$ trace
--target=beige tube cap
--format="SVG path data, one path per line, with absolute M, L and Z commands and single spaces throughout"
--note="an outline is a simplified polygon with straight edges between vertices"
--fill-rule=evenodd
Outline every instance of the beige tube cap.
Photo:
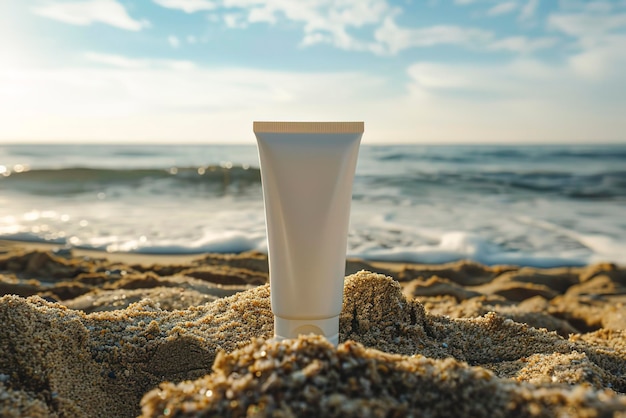
M 324 336 L 328 341 L 337 347 L 339 337 L 338 333 L 339 329 L 339 316 L 323 319 L 299 320 L 301 319 L 290 319 L 274 316 L 274 323 L 275 328 L 274 335 L 277 340 L 296 338 L 300 335 L 307 335 L 311 334 Z

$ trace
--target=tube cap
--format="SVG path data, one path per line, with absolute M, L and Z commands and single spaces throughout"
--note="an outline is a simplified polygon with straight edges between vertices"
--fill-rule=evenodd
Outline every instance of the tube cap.
M 323 336 L 336 346 L 338 342 L 339 337 L 338 333 L 339 329 L 339 316 L 323 319 L 310 319 L 306 320 L 294 319 L 290 319 L 274 316 L 274 324 L 275 328 L 274 335 L 277 340 L 296 338 L 300 335 L 306 335 L 311 334 Z

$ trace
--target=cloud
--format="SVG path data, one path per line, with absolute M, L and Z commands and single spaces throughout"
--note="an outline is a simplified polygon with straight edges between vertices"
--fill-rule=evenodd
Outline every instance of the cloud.
M 265 8 L 257 7 L 252 9 L 251 9 L 248 15 L 248 19 L 250 23 L 265 22 L 274 25 L 277 21 L 277 17 L 271 9 Z
M 252 140 L 251 120 L 267 118 L 308 119 L 317 117 L 330 120 L 340 117 L 358 119 L 363 117 L 359 110 L 349 106 L 364 101 L 384 98 L 384 78 L 353 72 L 300 72 L 255 70 L 232 67 L 224 68 L 195 67 L 186 69 L 184 75 L 169 62 L 95 53 L 91 52 L 85 57 L 92 62 L 105 63 L 111 68 L 67 67 L 60 69 L 50 69 L 11 71 L 0 69 L 0 85 L 14 86 L 15 94 L 5 89 L 0 90 L 0 112 L 13 121 L 0 125 L 0 137 L 8 137 L 13 133 L 22 137 L 41 138 L 53 134 L 65 140 L 84 140 L 88 131 L 88 139 L 109 140 L 147 139 L 152 140 Z M 328 101 L 328 92 L 332 92 L 332 101 Z
M 303 34 L 300 44 L 306 46 L 322 43 L 327 43 L 341 49 L 380 52 L 380 45 L 358 39 L 350 33 L 352 29 L 378 25 L 387 17 L 399 12 L 398 8 L 390 6 L 386 0 L 347 0 L 341 1 L 313 0 L 300 2 L 279 0 L 218 0 L 209 2 L 205 0 L 152 0 L 158 5 L 193 12 L 211 9 L 223 13 L 211 15 L 210 19 L 221 21 L 229 28 L 241 28 L 253 23 L 265 23 L 273 25 L 285 20 L 301 25 Z
M 559 43 L 558 38 L 554 37 L 529 38 L 522 36 L 514 36 L 494 41 L 487 46 L 487 50 L 498 51 L 506 51 L 525 54 L 531 53 L 543 49 L 547 49 L 553 47 Z
M 121 68 L 131 69 L 136 68 L 145 68 L 149 66 L 148 61 L 131 58 L 112 54 L 105 54 L 93 52 L 88 52 L 83 55 L 89 61 Z
M 287 2 L 280 0 L 257 1 L 253 0 L 225 0 L 225 5 L 236 6 L 247 10 L 249 22 L 266 22 L 270 24 L 274 24 L 283 18 L 303 25 L 304 36 L 301 45 L 312 45 L 318 43 L 329 43 L 340 49 L 349 50 L 362 50 L 379 51 L 379 47 L 370 42 L 362 41 L 349 33 L 350 29 L 363 27 L 367 25 L 378 25 L 386 17 L 391 16 L 398 12 L 398 9 L 392 7 L 384 0 L 349 0 L 341 2 L 329 2 L 318 0 L 303 2 Z
M 247 27 L 247 21 L 245 16 L 240 13 L 225 13 L 223 17 L 224 22 L 228 28 L 235 29 L 242 29 Z
M 400 13 L 400 9 L 389 5 L 386 0 L 347 0 L 340 2 L 329 2 L 325 0 L 313 0 L 305 2 L 288 2 L 278 0 L 153 0 L 157 5 L 184 10 L 190 13 L 208 9 L 215 11 L 209 17 L 212 21 L 221 22 L 228 28 L 246 28 L 249 24 L 264 23 L 275 25 L 284 20 L 301 24 L 303 33 L 299 46 L 306 47 L 321 44 L 328 44 L 340 49 L 355 51 L 366 51 L 381 55 L 394 55 L 407 49 L 443 45 L 452 45 L 489 51 L 507 51 L 523 53 L 529 53 L 552 46 L 555 40 L 546 38 L 531 40 L 524 37 L 511 37 L 495 41 L 495 35 L 490 31 L 477 28 L 452 25 L 437 25 L 415 28 L 398 26 L 394 17 Z M 496 5 L 487 11 L 488 15 L 495 16 L 514 12 L 519 6 L 516 1 L 508 1 Z M 539 0 L 529 0 L 521 12 L 525 17 L 533 14 Z M 366 27 L 372 36 L 354 35 L 352 29 Z M 468 4 L 482 0 L 456 0 L 456 4 Z
M 276 21 L 282 16 L 288 20 L 305 23 L 305 30 L 312 30 L 316 28 L 328 28 L 334 25 L 360 27 L 367 24 L 372 24 L 382 21 L 384 17 L 399 11 L 391 6 L 384 0 L 348 0 L 337 2 L 331 2 L 323 0 L 314 0 L 303 2 L 290 2 L 282 0 L 223 0 L 223 7 L 228 8 L 238 8 L 248 12 L 248 16 L 253 15 L 257 21 Z
M 514 11 L 518 8 L 518 4 L 512 0 L 507 2 L 499 3 L 491 8 L 486 12 L 487 16 L 493 17 L 502 15 L 510 13 Z
M 190 70 L 196 68 L 196 66 L 192 61 L 176 60 L 168 60 L 146 59 L 132 58 L 120 55 L 94 52 L 85 52 L 84 57 L 87 61 L 108 66 L 115 67 L 122 69 L 167 69 L 180 71 L 183 70 Z
M 507 38 L 500 41 L 495 41 L 495 35 L 490 31 L 478 28 L 453 25 L 437 25 L 421 27 L 404 27 L 397 24 L 394 17 L 402 12 L 398 7 L 393 7 L 384 0 L 346 0 L 339 2 L 323 0 L 312 0 L 304 2 L 295 2 L 279 0 L 179 0 L 152 0 L 158 4 L 165 7 L 184 9 L 189 12 L 198 11 L 211 8 L 214 12 L 207 17 L 213 22 L 222 22 L 228 28 L 244 28 L 251 24 L 265 23 L 275 25 L 287 20 L 301 25 L 303 34 L 299 44 L 302 48 L 322 44 L 329 44 L 339 49 L 353 51 L 365 51 L 380 55 L 394 55 L 407 49 L 448 45 L 491 51 L 506 50 L 513 52 L 527 53 L 549 47 L 553 41 L 547 39 L 531 40 L 524 38 Z M 518 3 L 513 0 L 495 5 L 487 13 L 493 16 L 514 12 L 518 7 Z M 525 9 L 536 7 L 536 0 L 530 0 Z M 456 0 L 457 4 L 467 4 L 478 0 Z M 356 36 L 354 29 L 364 29 Z M 363 33 L 370 33 L 369 37 Z
M 551 68 L 532 60 L 519 60 L 512 63 L 497 66 L 479 65 L 453 65 L 429 62 L 419 62 L 412 65 L 406 71 L 414 83 L 412 87 L 413 91 L 421 91 L 421 95 L 427 93 L 435 98 L 438 93 L 447 91 L 453 94 L 462 96 L 467 93 L 473 93 L 471 100 L 477 100 L 476 94 L 482 95 L 490 100 L 497 96 L 497 100 L 505 99 L 518 98 L 528 94 L 524 86 L 528 85 L 529 80 L 540 80 L 547 81 L 553 78 L 553 72 Z
M 617 8 L 626 7 L 626 2 L 623 0 L 608 1 L 598 0 L 593 1 L 585 0 L 560 0 L 559 4 L 562 10 L 574 11 L 589 12 L 593 13 L 596 12 L 607 13 Z
M 242 122 L 261 118 L 285 118 L 285 119 L 364 119 L 368 124 L 368 141 L 571 141 L 577 139 L 597 140 L 622 139 L 626 131 L 626 100 L 618 87 L 626 85 L 626 18 L 615 2 L 607 13 L 606 2 L 568 4 L 566 11 L 553 12 L 547 20 L 547 29 L 552 32 L 540 37 L 517 36 L 514 32 L 497 32 L 474 27 L 444 25 L 405 27 L 397 16 L 398 10 L 383 0 L 345 0 L 341 2 L 313 0 L 298 3 L 275 0 L 154 1 L 164 7 L 175 8 L 189 13 L 212 10 L 212 16 L 226 25 L 225 15 L 236 15 L 231 25 L 263 23 L 270 25 L 286 23 L 301 28 L 301 46 L 326 43 L 345 50 L 369 51 L 377 54 L 396 54 L 412 48 L 455 46 L 483 53 L 497 50 L 515 53 L 506 62 L 478 64 L 483 59 L 474 55 L 475 63 L 465 61 L 465 53 L 454 63 L 416 61 L 406 69 L 406 90 L 398 91 L 398 77 L 374 74 L 374 69 L 362 72 L 290 72 L 233 68 L 209 68 L 187 61 L 141 58 L 87 51 L 83 56 L 85 64 L 79 67 L 10 70 L 0 67 L 0 113 L 5 116 L 0 127 L 0 137 L 47 139 L 53 133 L 62 140 L 252 140 L 250 127 Z M 64 8 L 63 19 L 78 25 L 104 21 L 92 13 Z M 534 17 L 538 6 L 538 0 L 517 1 L 520 21 Z M 530 55 L 537 51 L 560 45 L 551 60 L 542 62 Z M 121 4 L 112 0 L 85 1 L 80 5 Z M 184 32 L 175 37 L 177 43 L 204 40 L 186 37 Z M 76 5 L 77 1 L 60 3 L 58 0 L 35 7 L 40 9 L 59 4 Z M 513 33 L 501 39 L 496 34 Z
M 153 0 L 153 2 L 163 7 L 173 9 L 177 9 L 185 12 L 190 14 L 201 11 L 212 10 L 216 8 L 215 2 L 208 0 Z
M 588 58 L 585 53 L 571 55 L 570 59 L 560 64 L 550 64 L 531 57 L 521 57 L 505 63 L 497 64 L 473 64 L 465 63 L 446 64 L 430 62 L 419 62 L 410 66 L 407 72 L 413 82 L 412 90 L 434 95 L 447 90 L 455 94 L 465 91 L 481 94 L 466 97 L 468 101 L 480 99 L 481 95 L 483 99 L 524 100 L 559 102 L 566 108 L 572 106 L 574 102 L 589 100 L 604 107 L 611 105 L 597 100 L 598 96 L 614 94 L 614 86 L 626 84 L 626 74 L 621 70 L 626 63 L 626 49 L 619 48 L 626 44 L 626 36 L 615 40 L 615 44 L 605 50 L 597 50 L 593 52 L 613 59 L 609 66 L 612 70 L 604 73 L 602 78 L 591 79 L 579 69 L 579 65 L 583 65 Z M 620 106 L 626 110 L 626 97 L 621 97 Z
M 568 12 L 553 13 L 547 20 L 549 29 L 564 34 L 573 39 L 572 50 L 576 52 L 568 58 L 568 62 L 579 75 L 596 80 L 601 80 L 623 70 L 626 65 L 626 13 L 617 11 L 621 7 L 626 7 L 626 3 L 614 3 L 596 2 L 588 3 L 566 2 L 562 5 Z
M 566 14 L 553 14 L 548 17 L 548 27 L 574 37 L 581 38 L 596 38 L 612 31 L 626 27 L 626 13 L 595 14 L 585 13 L 570 13 Z
M 40 16 L 74 25 L 85 26 L 98 22 L 106 24 L 126 30 L 137 31 L 150 25 L 147 21 L 133 19 L 127 12 L 123 5 L 115 0 L 91 0 L 87 1 L 73 1 L 69 2 L 49 1 L 38 6 L 31 8 L 32 12 Z
M 626 112 L 626 98 L 615 93 L 614 86 L 626 83 L 626 75 L 615 72 L 602 80 L 591 80 L 580 75 L 573 66 L 566 64 L 547 64 L 533 59 L 523 58 L 499 65 L 453 64 L 419 62 L 409 66 L 408 73 L 412 81 L 409 86 L 410 95 L 406 105 L 412 107 L 416 116 L 441 129 L 442 139 L 457 138 L 471 135 L 475 140 L 514 141 L 532 142 L 539 141 L 621 141 L 626 127 L 626 119 L 621 116 Z M 458 130 L 446 127 L 457 126 Z M 428 109 L 438 109 L 434 113 Z
M 171 35 L 167 37 L 168 42 L 172 48 L 177 48 L 179 47 L 181 43 L 177 36 L 173 36 L 175 35 Z
M 602 43 L 591 48 L 586 48 L 582 51 L 570 57 L 569 62 L 573 69 L 580 75 L 596 80 L 604 80 L 622 74 L 626 65 L 626 35 L 613 35 L 603 38 Z M 626 84 L 626 79 L 620 84 L 623 91 Z
M 549 65 L 530 58 L 517 59 L 501 65 L 416 62 L 406 71 L 410 81 L 406 93 L 386 94 L 387 81 L 385 77 L 353 72 L 300 72 L 223 68 L 192 67 L 187 69 L 184 76 L 169 62 L 93 53 L 87 57 L 92 62 L 107 63 L 111 68 L 71 67 L 52 69 L 9 71 L 0 68 L 0 84 L 15 87 L 0 91 L 0 111 L 5 117 L 0 128 L 0 137 L 13 139 L 28 138 L 39 140 L 55 136 L 66 141 L 116 140 L 252 142 L 251 121 L 261 119 L 348 119 L 365 120 L 368 127 L 365 141 L 387 142 L 420 141 L 439 142 L 494 142 L 511 141 L 522 142 L 620 140 L 626 128 L 626 99 L 611 91 L 611 87 L 626 77 L 618 72 L 610 73 L 606 83 L 581 77 L 570 65 Z M 331 101 L 327 92 L 333 92 Z
M 387 18 L 382 25 L 375 33 L 375 39 L 384 46 L 385 50 L 392 54 L 395 54 L 405 49 L 416 47 L 429 47 L 439 45 L 452 45 L 471 46 L 483 44 L 492 39 L 493 35 L 491 32 L 475 28 L 466 28 L 458 26 L 446 25 L 435 26 L 420 28 L 403 28 L 398 26 L 392 18 Z
M 522 7 L 520 15 L 520 20 L 525 21 L 529 20 L 533 18 L 537 10 L 539 4 L 539 0 L 528 0 L 524 6 Z
M 209 68 L 181 61 L 159 60 L 90 52 L 83 57 L 89 62 L 101 65 L 11 71 L 0 67 L 0 85 L 12 87 L 0 90 L 0 113 L 4 115 L 0 138 L 42 140 L 54 137 L 68 141 L 98 140 L 103 141 L 232 141 L 253 143 L 250 121 L 261 119 L 346 119 L 365 120 L 368 127 L 365 141 L 390 142 L 414 141 L 445 142 L 491 142 L 514 141 L 521 142 L 621 140 L 626 129 L 626 100 L 613 86 L 625 84 L 626 78 L 617 62 L 613 62 L 613 70 L 600 79 L 589 78 L 580 72 L 575 61 L 549 65 L 527 56 L 501 64 L 416 62 L 407 69 L 408 84 L 406 91 L 393 93 L 387 91 L 389 81 L 386 77 L 359 72 L 303 72 L 258 70 L 233 67 Z

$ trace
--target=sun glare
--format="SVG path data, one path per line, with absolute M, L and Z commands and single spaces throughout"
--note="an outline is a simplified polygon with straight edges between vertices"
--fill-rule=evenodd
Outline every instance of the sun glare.
M 26 48 L 22 48 L 19 44 L 12 42 L 10 44 L 0 45 L 0 70 L 11 70 L 25 67 L 28 61 L 28 54 Z

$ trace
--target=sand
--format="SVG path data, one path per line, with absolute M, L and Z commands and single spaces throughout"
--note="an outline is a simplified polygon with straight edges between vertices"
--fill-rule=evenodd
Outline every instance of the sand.
M 273 325 L 267 281 L 267 261 L 264 254 L 212 255 L 172 258 L 59 251 L 8 244 L 0 245 L 0 296 L 0 336 L 0 417 L 65 417 L 320 416 L 387 417 L 422 416 L 521 417 L 626 417 L 626 269 L 612 264 L 543 270 L 506 266 L 488 267 L 469 262 L 435 265 L 372 263 L 356 260 L 348 262 L 340 327 L 340 345 L 335 349 L 322 338 L 310 336 L 280 343 L 272 341 Z

